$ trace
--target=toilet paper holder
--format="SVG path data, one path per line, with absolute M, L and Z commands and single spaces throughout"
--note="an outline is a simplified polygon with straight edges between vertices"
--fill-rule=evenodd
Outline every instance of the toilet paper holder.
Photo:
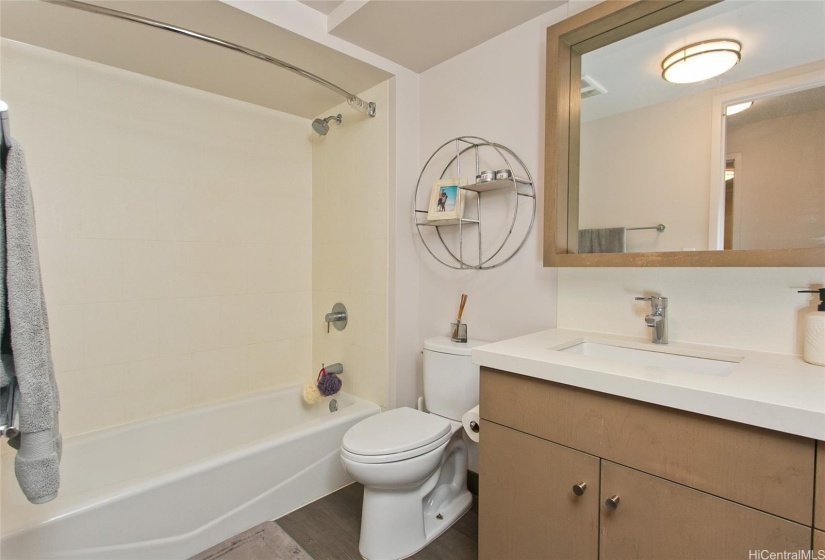
M 461 422 L 466 435 L 472 441 L 478 443 L 480 435 L 480 420 L 479 407 L 477 406 L 463 413 Z

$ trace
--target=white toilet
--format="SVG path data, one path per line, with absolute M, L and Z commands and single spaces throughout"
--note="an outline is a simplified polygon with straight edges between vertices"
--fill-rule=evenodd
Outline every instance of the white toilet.
M 415 554 L 453 524 L 471 507 L 472 497 L 466 487 L 467 453 L 461 421 L 462 415 L 479 403 L 479 368 L 471 362 L 471 349 L 484 342 L 453 343 L 448 337 L 428 338 L 424 343 L 424 400 L 428 413 L 405 407 L 391 410 L 368 418 L 353 426 L 343 437 L 341 457 L 344 468 L 353 478 L 364 486 L 364 492 L 359 549 L 362 556 L 368 560 L 398 560 Z

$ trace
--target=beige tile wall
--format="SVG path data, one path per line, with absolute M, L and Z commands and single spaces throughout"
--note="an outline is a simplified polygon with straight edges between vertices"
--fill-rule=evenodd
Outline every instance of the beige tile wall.
M 388 117 L 389 83 L 385 82 L 359 95 L 364 99 L 378 103 L 378 110 L 375 118 L 368 118 L 350 109 L 344 103 L 327 114 L 343 113 L 343 125 L 333 123 L 327 136 L 314 138 L 312 159 L 313 175 L 313 308 L 312 321 L 313 343 L 313 369 L 317 372 L 323 363 L 340 362 L 344 364 L 344 390 L 388 407 L 387 386 L 387 293 L 388 275 L 387 218 L 389 179 L 389 121 Z M 350 317 L 346 329 L 337 332 L 333 327 L 327 335 L 324 316 L 339 300 L 346 306 Z
M 312 367 L 311 305 L 312 165 L 309 122 L 304 119 L 2 39 L 0 95 L 10 106 L 11 131 L 24 147 L 36 205 L 43 277 L 51 324 L 55 365 L 62 398 L 62 432 L 71 435 L 180 410 L 246 393 L 303 381 Z M 363 260 L 382 249 L 378 239 L 363 248 Z

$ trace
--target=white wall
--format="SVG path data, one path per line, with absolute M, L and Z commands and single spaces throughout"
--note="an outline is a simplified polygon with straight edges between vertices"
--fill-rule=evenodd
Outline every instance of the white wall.
M 810 286 L 825 287 L 825 267 L 791 268 L 567 268 L 559 269 L 558 327 L 650 338 L 649 328 L 644 324 L 644 315 L 649 313 L 649 303 L 635 301 L 634 296 L 657 294 L 669 297 L 669 336 L 672 340 L 788 354 L 801 354 L 804 314 L 815 309 L 814 298 L 796 291 Z
M 539 192 L 537 221 L 527 243 L 511 261 L 498 268 L 484 271 L 459 271 L 450 269 L 435 261 L 417 239 L 417 248 L 420 271 L 419 300 L 419 345 L 428 337 L 449 335 L 449 322 L 454 320 L 460 296 L 463 292 L 469 295 L 464 315 L 470 338 L 495 341 L 555 326 L 556 270 L 542 268 L 541 255 L 543 162 L 544 78 L 544 39 L 546 26 L 567 16 L 567 8 L 556 10 L 510 31 L 423 73 L 421 77 L 421 167 L 436 148 L 452 138 L 467 135 L 477 136 L 508 146 L 522 159 L 532 174 Z M 466 173 L 471 182 L 474 168 Z
M 675 100 L 604 118 L 582 124 L 579 202 L 579 228 L 644 227 L 665 223 L 666 230 L 660 233 L 654 230 L 628 231 L 626 236 L 627 252 L 656 251 L 706 250 L 708 246 L 709 195 L 712 107 L 713 93 L 706 91 Z
M 825 136 L 825 109 L 775 118 L 743 125 L 726 134 L 726 151 L 740 155 L 734 182 L 734 201 L 740 208 L 734 208 L 734 249 L 761 249 L 814 247 L 825 242 Z
M 373 119 L 356 112 L 343 103 L 329 111 L 331 115 L 342 113 L 343 123 L 339 126 L 332 122 L 327 136 L 314 135 L 312 160 L 313 172 L 313 262 L 312 267 L 313 289 L 313 371 L 317 372 L 323 363 L 341 362 L 344 366 L 344 390 L 387 408 L 388 404 L 387 345 L 388 232 L 387 221 L 389 159 L 388 142 L 390 116 L 388 111 L 389 83 L 385 82 L 358 95 L 375 103 L 382 108 Z M 324 317 L 337 301 L 345 304 L 349 315 L 348 325 L 341 331 L 331 328 L 328 334 Z
M 163 414 L 243 394 L 302 381 L 310 371 L 311 253 L 311 131 L 307 120 L 23 44 L 2 39 L 2 97 L 10 106 L 11 131 L 24 147 L 37 211 L 38 238 L 45 293 L 50 317 L 54 362 L 62 399 L 61 429 L 67 436 Z

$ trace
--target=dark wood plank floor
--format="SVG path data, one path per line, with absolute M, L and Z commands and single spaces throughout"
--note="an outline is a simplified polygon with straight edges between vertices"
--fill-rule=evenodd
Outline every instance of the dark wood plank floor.
M 363 488 L 360 484 L 354 483 L 277 520 L 279 525 L 316 560 L 361 560 L 358 548 Z M 410 558 L 417 560 L 477 560 L 478 523 L 477 500 L 474 500 L 473 508 L 443 534 L 424 549 Z

